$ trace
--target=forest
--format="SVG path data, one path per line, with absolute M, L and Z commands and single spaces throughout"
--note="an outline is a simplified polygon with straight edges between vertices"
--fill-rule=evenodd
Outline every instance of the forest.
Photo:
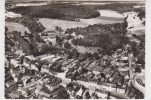
M 67 4 L 58 3 L 60 4 L 51 4 L 40 6 L 36 6 L 20 7 L 16 7 L 9 10 L 10 11 L 22 14 L 23 15 L 32 17 L 43 18 L 48 18 L 57 19 L 68 20 L 73 21 L 77 18 L 83 18 L 88 19 L 86 18 L 91 18 L 95 17 L 100 16 L 100 13 L 96 10 L 92 8 L 90 8 L 87 6 L 79 6 Z

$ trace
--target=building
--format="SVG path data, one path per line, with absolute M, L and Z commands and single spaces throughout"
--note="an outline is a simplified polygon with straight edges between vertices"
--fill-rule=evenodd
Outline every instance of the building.
M 77 91 L 76 95 L 81 96 L 82 96 L 83 91 L 81 87 L 78 92 Z
M 45 36 L 41 36 L 41 37 L 47 44 L 51 42 L 53 44 L 51 45 L 56 45 L 56 38 L 54 37 Z
M 43 72 L 49 73 L 49 71 L 50 67 L 46 65 L 43 65 L 41 68 L 41 72 L 42 72 L 45 73 Z
M 44 89 L 44 86 L 40 85 L 38 85 L 36 91 L 35 89 L 35 93 L 39 96 L 49 98 L 50 97 L 49 90 L 45 87 Z M 48 90 L 48 93 L 45 91 Z
M 12 32 L 8 32 L 4 35 L 6 35 L 6 37 L 11 38 L 13 37 L 13 33 Z
M 76 23 L 77 22 L 80 22 L 80 18 L 75 18 Z

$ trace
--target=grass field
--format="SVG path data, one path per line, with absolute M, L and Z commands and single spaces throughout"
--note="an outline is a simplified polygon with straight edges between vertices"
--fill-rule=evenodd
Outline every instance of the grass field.
M 41 2 L 43 3 L 19 3 L 15 5 L 17 6 L 38 6 L 47 5 L 49 3 L 45 2 Z
M 141 30 L 137 30 L 133 31 L 134 34 L 139 35 L 144 35 L 145 33 L 145 29 L 139 29 Z
M 18 23 L 10 22 L 5 22 L 5 26 L 8 27 L 8 32 L 16 31 L 20 31 L 22 35 L 26 30 L 29 34 L 30 33 L 29 30 L 22 25 Z
M 103 17 L 95 17 L 97 18 L 84 19 L 80 19 L 80 22 L 72 21 L 61 20 L 55 19 L 44 18 L 40 18 L 39 20 L 43 25 L 46 29 L 45 31 L 47 31 L 54 30 L 56 26 L 58 26 L 62 28 L 64 30 L 66 30 L 68 28 L 85 27 L 89 26 L 87 25 L 100 24 L 109 24 L 118 23 L 122 23 L 124 21 L 123 18 L 119 18 Z
M 39 22 L 43 23 L 41 24 L 46 28 L 45 32 L 46 31 L 54 30 L 56 26 L 58 26 L 62 28 L 64 30 L 66 30 L 68 28 L 81 27 L 85 27 L 88 25 L 80 22 L 70 21 L 69 21 L 54 19 L 45 18 L 41 18 L 40 17 Z

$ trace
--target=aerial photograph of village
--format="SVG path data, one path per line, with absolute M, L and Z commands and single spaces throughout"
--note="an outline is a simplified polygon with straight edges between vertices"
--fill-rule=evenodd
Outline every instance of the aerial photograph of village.
M 5 0 L 5 63 L 4 67 L 5 71 L 4 92 L 6 99 L 144 99 L 145 97 L 145 19 L 145 0 L 72 0 Z

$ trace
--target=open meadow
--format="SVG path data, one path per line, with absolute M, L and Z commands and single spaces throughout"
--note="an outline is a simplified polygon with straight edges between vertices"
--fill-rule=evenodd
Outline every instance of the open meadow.
M 16 31 L 16 30 L 21 32 L 22 35 L 26 30 L 29 34 L 29 30 L 21 24 L 13 22 L 5 22 L 6 27 L 8 28 L 8 32 Z

